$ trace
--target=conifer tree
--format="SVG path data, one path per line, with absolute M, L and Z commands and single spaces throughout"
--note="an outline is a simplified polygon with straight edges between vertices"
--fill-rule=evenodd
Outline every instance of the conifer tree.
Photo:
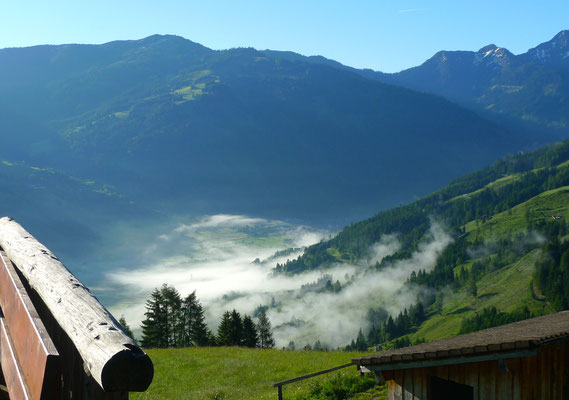
M 476 282 L 473 276 L 470 281 L 468 290 L 471 295 L 476 298 L 478 293 L 478 290 Z
M 231 313 L 227 310 L 223 315 L 220 323 L 218 327 L 217 335 L 216 340 L 217 344 L 221 346 L 231 346 Z
M 274 348 L 275 344 L 271 329 L 271 324 L 264 310 L 260 312 L 257 327 L 259 339 L 259 347 L 263 349 L 268 348 Z
M 243 344 L 244 346 L 253 348 L 258 346 L 259 340 L 256 327 L 253 321 L 249 315 L 245 315 L 243 319 Z
M 240 313 L 234 309 L 231 313 L 230 319 L 231 323 L 231 328 L 230 337 L 231 345 L 236 346 L 241 346 L 243 341 L 243 324 Z
M 205 346 L 210 344 L 209 332 L 205 323 L 204 310 L 194 291 L 182 301 L 182 308 L 183 340 L 182 346 Z
M 190 338 L 194 345 L 199 346 L 206 346 L 215 344 L 215 339 L 212 340 L 213 335 L 206 325 L 205 320 L 203 308 L 198 301 L 196 308 L 196 319 L 194 322 L 193 330 L 192 334 Z
M 163 305 L 166 321 L 166 328 L 165 332 L 167 343 L 167 347 L 179 347 L 183 345 L 183 323 L 181 310 L 182 302 L 180 294 L 174 287 L 163 284 L 160 291 L 163 301 Z
M 141 322 L 142 330 L 142 335 L 141 346 L 148 348 L 163 348 L 168 347 L 167 332 L 167 320 L 161 292 L 159 289 L 155 289 L 151 294 L 150 298 L 146 303 L 146 310 L 145 314 L 146 318 Z
M 126 334 L 132 339 L 134 340 L 134 336 L 132 331 L 127 323 L 125 318 L 124 315 L 120 317 L 118 321 L 121 326 Z
M 361 329 L 360 327 L 355 343 L 355 350 L 359 351 L 363 351 L 367 350 L 367 342 Z

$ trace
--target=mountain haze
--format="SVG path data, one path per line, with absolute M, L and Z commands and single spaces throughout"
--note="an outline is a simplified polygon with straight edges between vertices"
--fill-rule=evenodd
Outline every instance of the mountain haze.
M 155 35 L 141 40 L 112 42 L 102 45 L 62 45 L 0 50 L 0 113 L 2 132 L 0 139 L 3 159 L 29 162 L 109 184 L 139 204 L 175 213 L 247 213 L 321 223 L 344 223 L 438 188 L 450 179 L 484 165 L 506 153 L 523 149 L 527 138 L 441 98 L 368 79 L 352 71 L 279 52 L 262 52 L 249 48 L 215 51 L 180 37 Z M 25 218 L 25 211 L 15 209 L 8 212 Z

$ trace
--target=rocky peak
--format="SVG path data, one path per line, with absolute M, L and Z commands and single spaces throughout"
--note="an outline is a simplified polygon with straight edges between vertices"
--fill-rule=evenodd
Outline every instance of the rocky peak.
M 536 47 L 529 50 L 522 57 L 542 63 L 565 63 L 569 62 L 569 31 L 563 30 L 550 40 L 541 44 Z
M 487 64 L 495 64 L 502 65 L 510 63 L 514 56 L 511 52 L 504 48 L 491 44 L 484 47 L 477 51 L 474 55 L 474 64 L 478 64 L 482 63 Z

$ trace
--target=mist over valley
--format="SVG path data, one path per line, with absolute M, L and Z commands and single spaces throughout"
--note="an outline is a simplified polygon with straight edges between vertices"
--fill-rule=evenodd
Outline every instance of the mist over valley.
M 254 49 L 246 46 L 218 51 L 177 35 L 154 35 L 135 40 L 116 40 L 102 44 L 41 45 L 0 49 L 0 208 L 57 255 L 117 319 L 127 335 L 130 329 L 145 351 L 158 357 L 161 390 L 167 398 L 183 398 L 189 391 L 177 382 L 203 373 L 207 378 L 194 378 L 207 386 L 197 399 L 256 398 L 258 387 L 348 362 L 365 353 L 397 350 L 569 309 L 569 123 L 567 119 L 569 31 L 561 31 L 550 40 L 517 55 L 491 44 L 477 51 L 439 51 L 423 64 L 395 73 L 354 68 L 321 56 L 303 56 L 289 51 Z M 368 398 L 383 398 L 388 388 L 368 376 L 353 378 L 340 375 L 299 388 L 297 400 L 332 398 L 326 392 L 367 392 Z M 244 396 L 239 385 L 219 380 L 221 370 L 239 371 L 243 386 L 247 380 L 256 395 Z M 413 17 L 429 10 L 411 8 L 397 11 L 401 18 Z

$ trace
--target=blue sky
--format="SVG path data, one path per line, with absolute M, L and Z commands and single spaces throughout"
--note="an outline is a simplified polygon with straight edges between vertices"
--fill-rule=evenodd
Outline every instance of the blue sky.
M 551 38 L 562 29 L 569 29 L 569 0 L 541 1 L 455 1 L 438 0 L 424 1 L 380 0 L 324 1 L 312 0 L 296 1 L 249 0 L 231 1 L 205 0 L 113 0 L 84 1 L 42 0 L 3 0 L 0 7 L 0 48 L 29 46 L 39 44 L 83 43 L 101 43 L 121 39 L 138 39 L 155 33 L 180 35 L 211 48 L 252 47 L 263 49 L 289 50 L 308 55 L 320 54 L 351 66 L 392 72 L 420 64 L 439 50 L 476 50 L 491 43 L 507 48 L 517 54 Z

